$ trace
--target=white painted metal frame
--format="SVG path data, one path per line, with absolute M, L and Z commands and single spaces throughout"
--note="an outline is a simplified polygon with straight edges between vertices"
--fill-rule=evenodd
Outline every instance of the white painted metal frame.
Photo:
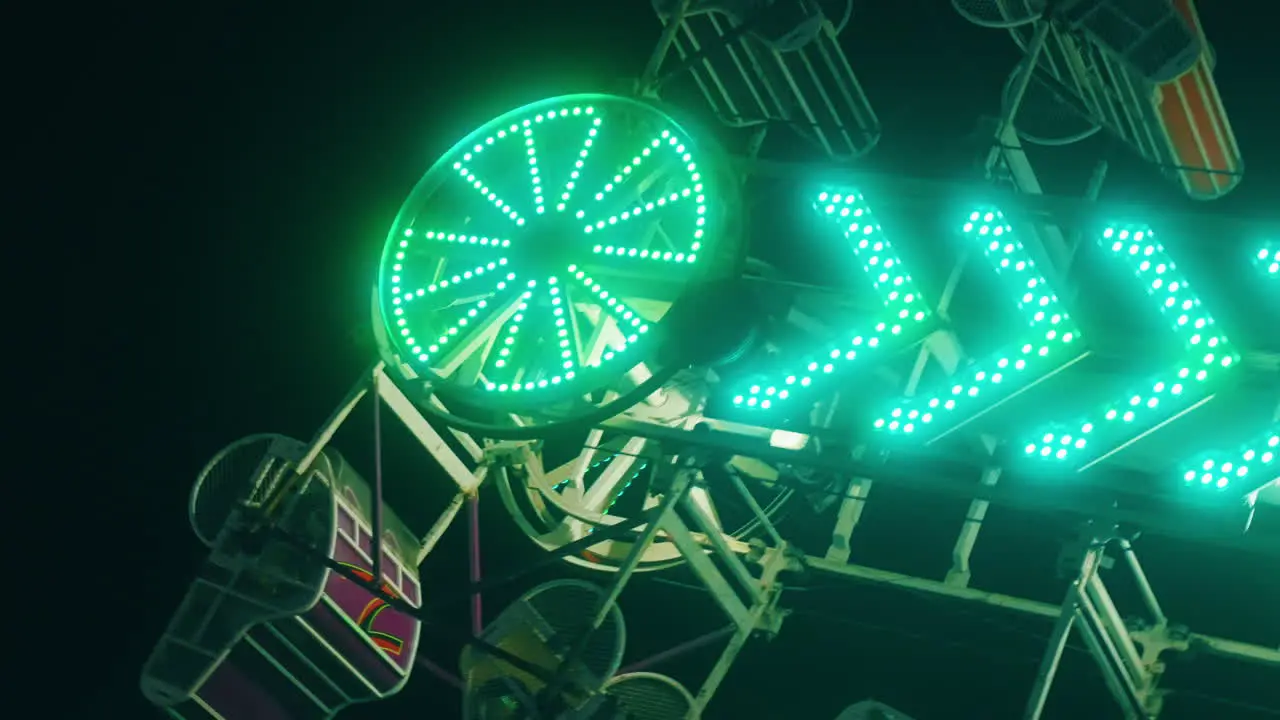
M 481 443 L 459 432 L 454 436 L 466 457 L 461 457 L 376 363 L 357 382 L 302 454 L 296 471 L 299 478 L 371 387 L 456 484 L 459 490 L 424 539 L 418 562 L 425 558 L 468 497 L 473 496 L 490 472 L 507 473 L 510 465 L 524 465 L 536 491 L 553 492 L 553 483 L 573 483 L 606 430 L 628 437 L 618 475 L 623 476 L 642 451 L 655 461 L 680 463 L 673 486 L 660 498 L 650 498 L 650 508 L 661 502 L 665 508 L 657 522 L 638 529 L 639 539 L 627 545 L 627 555 L 612 583 L 610 601 L 614 603 L 656 537 L 666 538 L 672 561 L 685 561 L 731 620 L 735 631 L 696 698 L 699 712 L 710 701 L 747 639 L 756 631 L 777 632 L 781 622 L 779 572 L 800 567 L 822 572 L 1058 620 L 1025 716 L 1036 719 L 1051 686 L 1067 632 L 1079 628 L 1118 701 L 1135 718 L 1155 718 L 1159 712 L 1162 694 L 1157 686 L 1165 655 L 1195 647 L 1206 652 L 1280 668 L 1280 650 L 1180 631 L 1170 626 L 1128 540 L 1112 540 L 1135 577 L 1152 624 L 1133 633 L 1126 628 L 1095 568 L 1106 547 L 1101 541 L 1086 552 L 1080 574 L 1059 606 L 973 589 L 968 561 L 989 503 L 1004 504 L 1028 511 L 1065 509 L 1059 503 L 1043 508 L 1006 493 L 997 485 L 998 469 L 988 468 L 978 483 L 964 486 L 879 472 L 846 455 L 838 458 L 772 446 L 770 429 L 712 421 L 713 432 L 690 434 L 686 422 L 675 425 L 647 420 L 641 412 L 607 421 L 591 432 L 585 452 L 551 473 L 543 471 L 536 442 Z M 834 469 L 853 479 L 834 521 L 832 546 L 823 557 L 796 557 L 745 488 L 738 488 L 761 522 L 771 543 L 763 551 L 724 535 L 700 484 L 700 472 L 691 460 L 708 454 L 733 455 L 736 463 L 764 469 L 784 464 Z M 909 576 L 847 563 L 849 535 L 854 531 L 873 479 L 927 491 L 969 496 L 973 504 L 952 548 L 953 565 L 945 581 Z M 590 512 L 592 489 L 578 485 L 574 520 L 583 535 L 593 526 L 621 523 L 622 518 Z M 1152 520 L 1105 512 L 1105 508 L 1065 508 L 1103 522 Z M 558 541 L 563 545 L 580 537 L 572 532 Z M 676 508 L 694 523 L 686 526 Z
M 1117 701 L 1130 718 L 1156 718 L 1163 698 L 1157 686 L 1166 653 L 1196 648 L 1212 653 L 1280 668 L 1280 650 L 1172 630 L 1128 540 L 1092 537 L 1081 559 L 1080 570 L 1060 606 L 973 589 L 969 559 L 991 502 L 1029 511 L 1067 510 L 1104 524 L 1131 520 L 1151 526 L 1154 519 L 1103 507 L 1043 507 L 1002 490 L 997 466 L 986 467 L 978 483 L 967 486 L 869 469 L 855 456 L 827 457 L 769 446 L 770 430 L 701 419 L 694 399 L 679 396 L 675 408 L 663 407 L 671 398 L 657 397 L 594 429 L 580 455 L 557 468 L 545 469 L 535 442 L 483 444 L 460 432 L 453 433 L 470 462 L 458 456 L 377 363 L 358 382 L 311 443 L 296 471 L 301 476 L 371 386 L 457 485 L 459 491 L 424 540 L 419 562 L 430 552 L 467 497 L 472 497 L 490 472 L 507 476 L 510 465 L 523 466 L 533 491 L 550 500 L 557 486 L 566 486 L 560 507 L 569 517 L 561 536 L 543 539 L 559 546 L 583 538 L 593 527 L 621 522 L 602 509 L 641 454 L 685 463 L 709 449 L 732 454 L 735 463 L 766 469 L 784 464 L 832 469 L 851 479 L 834 522 L 831 546 L 822 557 L 794 557 L 759 505 L 752 507 L 772 542 L 762 552 L 725 535 L 693 465 L 680 466 L 666 495 L 650 499 L 648 508 L 663 507 L 656 522 L 639 528 L 611 585 L 609 604 L 613 604 L 658 536 L 668 540 L 667 561 L 685 561 L 731 620 L 735 632 L 696 697 L 697 713 L 707 705 L 747 639 L 756 631 L 777 632 L 781 621 L 779 572 L 797 567 L 1056 620 L 1056 625 L 1024 715 L 1038 720 L 1055 678 L 1057 665 L 1070 632 L 1079 628 Z M 855 530 L 874 480 L 970 498 L 970 510 L 952 547 L 952 566 L 944 581 L 915 577 L 848 563 L 850 534 Z M 1136 580 L 1152 624 L 1132 633 L 1124 624 L 1097 570 L 1108 548 L 1118 549 Z M 1012 113 L 1000 122 L 988 168 L 1000 163 L 1025 200 L 1041 191 L 1017 139 Z M 925 343 L 907 392 L 911 393 L 929 357 L 952 371 L 964 353 L 953 336 L 942 334 Z M 588 488 L 583 479 L 606 430 L 627 436 L 619 462 Z M 1064 276 L 1073 251 L 1059 229 L 1047 225 L 1032 238 L 1036 251 Z M 665 54 L 680 37 L 681 16 L 668 24 L 643 82 L 652 81 Z M 598 351 L 604 345 L 609 328 L 600 326 L 589 343 Z M 780 166 L 751 160 L 741 168 L 744 174 Z M 1048 35 L 1040 29 L 1028 51 L 1035 58 Z M 698 421 L 714 426 L 712 434 L 686 432 Z M 938 310 L 945 316 L 951 293 L 945 292 Z M 694 527 L 687 526 L 676 510 L 693 519 Z M 645 370 L 630 379 L 640 384 Z M 788 172 L 813 172 L 811 166 Z

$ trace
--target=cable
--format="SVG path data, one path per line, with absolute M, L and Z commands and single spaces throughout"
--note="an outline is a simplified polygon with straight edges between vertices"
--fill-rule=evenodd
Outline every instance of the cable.
M 1175 697 L 1183 697 L 1196 699 L 1271 716 L 1280 717 L 1280 708 L 1268 707 L 1201 693 L 1175 690 L 1171 690 L 1170 694 Z
M 834 29 L 834 33 L 838 35 L 842 33 L 850 21 L 853 13 L 853 8 L 854 0 L 847 0 L 845 6 L 845 10 L 841 19 Z
M 646 583 L 652 583 L 705 593 L 709 592 L 706 587 L 693 583 L 646 575 L 635 577 Z M 786 593 L 812 591 L 835 589 L 843 586 L 838 585 L 796 586 L 786 585 L 785 589 Z
M 941 639 L 934 635 L 909 631 L 900 627 L 872 623 L 818 610 L 789 607 L 789 612 L 794 615 L 805 616 L 831 623 L 860 629 L 893 634 L 915 640 L 926 641 L 942 647 L 962 648 L 977 655 L 1004 662 L 1012 662 L 1011 656 L 1023 657 L 1025 653 L 1018 652 L 998 653 L 991 652 L 988 645 L 980 646 L 971 642 Z M 1014 632 L 1042 642 L 1047 642 L 1049 636 L 1044 633 L 1037 633 L 989 618 L 955 605 L 945 605 L 957 613 L 972 616 L 1007 632 Z M 654 577 L 645 577 L 642 581 L 708 593 L 707 588 L 694 584 Z M 786 586 L 784 594 L 790 594 L 799 591 L 816 591 L 846 587 L 839 585 L 820 585 L 816 586 Z M 930 594 L 905 588 L 899 588 L 919 597 L 939 603 L 942 599 Z M 1088 654 L 1088 649 L 1078 644 L 1068 643 L 1066 648 L 1077 653 Z
M 810 617 L 835 624 L 884 633 L 890 633 L 913 640 L 926 641 L 941 647 L 962 648 L 977 655 L 1009 663 L 1011 655 L 1023 656 L 1021 652 L 992 653 L 989 645 L 979 645 L 969 642 L 941 639 L 934 635 L 909 631 L 899 627 L 880 625 L 822 611 L 802 608 L 788 608 L 791 614 Z M 1007 632 L 1019 634 L 1046 643 L 1050 635 L 1006 623 L 961 604 L 943 603 L 944 598 L 911 588 L 899 587 L 897 589 L 947 608 L 953 612 L 973 618 Z M 1191 698 L 1270 716 L 1280 717 L 1279 709 L 1192 691 L 1168 690 L 1172 696 Z M 642 581 L 710 594 L 707 588 L 696 584 L 646 575 Z M 815 591 L 846 588 L 845 583 L 813 586 L 786 586 L 785 595 L 800 591 Z M 1088 648 L 1069 641 L 1064 648 L 1079 654 L 1090 655 Z
M 796 488 L 781 486 L 780 490 L 769 499 L 764 509 L 765 517 L 774 520 L 784 504 L 796 493 Z M 610 453 L 609 457 L 594 463 L 592 467 L 599 464 L 608 463 L 619 457 L 648 460 L 648 456 L 638 453 L 630 453 L 597 445 L 584 445 L 582 448 Z M 759 528 L 761 521 L 757 518 L 753 518 L 734 531 L 725 533 L 731 536 L 740 538 L 750 534 Z
M 1062 138 L 1052 138 L 1042 137 L 1028 133 L 1019 128 L 1015 125 L 1015 131 L 1023 141 L 1046 147 L 1061 147 L 1080 142 L 1090 137 L 1102 130 L 1102 124 L 1071 103 L 1063 101 L 1053 90 L 1049 89 L 1055 100 L 1062 102 L 1065 107 L 1079 119 L 1091 126 Z M 1015 81 L 1026 66 L 1025 58 L 1007 78 L 1001 92 L 1002 106 L 1007 106 L 1010 93 Z M 1000 149 L 1021 149 L 1003 147 Z M 1040 87 L 1048 88 L 1042 83 Z M 1031 80 L 1035 83 L 1036 77 Z
M 1037 21 L 1042 16 L 1042 12 L 1030 12 L 1026 17 L 1003 20 L 986 20 L 969 11 L 959 0 L 952 0 L 953 9 L 964 19 L 977 26 L 990 29 L 1002 29 L 1011 30 Z
M 453 626 L 425 616 L 426 608 L 415 607 L 399 596 L 388 593 L 380 586 L 366 581 L 350 567 L 321 552 L 302 539 L 294 536 L 276 526 L 272 525 L 265 528 L 269 536 L 280 540 L 323 563 L 328 569 L 382 600 L 394 609 L 418 620 L 420 628 L 443 639 L 462 643 L 503 661 L 541 680 L 551 681 L 550 674 L 543 668 L 481 638 L 459 631 Z
M 673 366 L 651 376 L 628 392 L 608 403 L 573 419 L 531 426 L 494 425 L 471 420 L 454 415 L 429 403 L 419 403 L 418 407 L 425 414 L 430 415 L 452 428 L 480 437 L 502 440 L 524 440 L 537 439 L 559 431 L 575 429 L 595 425 L 616 416 L 658 390 L 682 369 L 678 366 Z
M 900 628 L 861 621 L 819 611 L 792 609 L 792 615 L 806 616 L 832 623 L 861 629 L 893 634 L 913 640 L 926 641 L 936 646 L 956 648 L 961 648 L 980 656 L 1005 662 L 1015 662 L 1011 656 L 1017 655 L 1020 663 L 1024 653 L 1015 652 L 1001 653 L 992 652 L 989 645 L 979 645 L 975 643 L 951 640 L 941 640 L 935 636 L 923 633 L 913 632 Z M 1084 648 L 1068 645 L 1068 649 L 1087 652 Z
M 1048 641 L 1048 635 L 1023 628 L 996 619 L 954 603 L 943 603 L 944 598 L 929 593 L 899 586 L 897 589 L 946 608 L 956 614 L 968 616 L 1009 633 L 1020 634 L 1039 641 Z M 938 640 L 933 637 L 892 627 L 863 622 L 817 610 L 801 608 L 788 608 L 796 615 L 806 615 L 838 623 L 886 632 L 893 632 L 917 639 Z M 785 585 L 784 594 L 790 595 L 797 592 L 815 592 L 829 590 L 848 590 L 849 583 L 837 583 L 805 586 Z M 649 576 L 645 576 L 641 581 L 705 593 L 709 593 L 706 587 L 692 583 Z M 1087 648 L 1069 643 L 1068 648 L 1076 652 L 1087 653 Z M 968 647 L 976 647 L 969 643 L 957 642 L 945 642 L 941 644 Z
M 954 614 L 963 615 L 992 626 L 1007 633 L 1020 634 L 1038 640 L 1047 641 L 1048 635 L 1017 626 L 1011 623 L 1002 622 L 986 613 L 980 613 L 961 604 L 942 602 L 946 599 L 933 594 L 905 587 L 897 587 L 896 589 L 946 608 Z M 851 583 L 835 583 L 814 585 L 785 585 L 785 594 L 790 595 L 797 592 L 816 592 L 832 590 L 848 590 Z M 641 582 L 648 582 L 677 588 L 705 593 L 709 592 L 704 586 L 693 583 L 652 576 L 644 576 Z M 1070 646 L 1074 651 L 1087 652 L 1083 646 Z M 796 610 L 802 614 L 812 611 L 804 610 Z

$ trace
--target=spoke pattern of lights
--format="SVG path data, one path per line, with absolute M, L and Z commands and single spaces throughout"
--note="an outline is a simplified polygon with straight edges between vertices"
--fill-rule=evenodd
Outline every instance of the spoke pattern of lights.
M 857 329 L 823 350 L 820 356 L 804 359 L 796 368 L 780 374 L 773 382 L 754 383 L 733 396 L 734 406 L 765 410 L 777 407 L 821 382 L 825 378 L 852 366 L 856 361 L 904 333 L 904 328 L 921 323 L 930 316 L 930 311 L 914 282 L 860 193 L 854 189 L 839 192 L 822 191 L 813 206 L 818 213 L 837 222 L 885 309 L 883 314 L 870 329 Z
M 523 133 L 525 138 L 526 152 L 528 156 L 529 171 L 531 176 L 531 182 L 535 205 L 535 212 L 541 214 L 545 212 L 544 201 L 537 159 L 536 147 L 533 128 L 532 124 L 524 126 Z M 537 121 L 542 122 L 545 116 L 539 114 Z
M 602 120 L 599 116 L 591 120 L 592 125 L 588 129 L 577 158 L 574 162 L 573 168 L 565 184 L 556 208 L 557 212 L 564 212 L 567 208 L 567 204 L 571 199 L 582 171 L 590 154 L 590 150 L 598 134 Z
M 891 433 L 941 432 L 973 417 L 1002 398 L 1035 382 L 1079 356 L 1079 330 L 1050 284 L 1038 270 L 1035 262 L 1001 212 L 993 207 L 972 211 L 960 229 L 967 242 L 978 244 L 1002 284 L 1014 295 L 1017 307 L 1029 330 L 1011 347 L 1005 348 L 990 357 L 957 371 L 946 389 L 903 399 L 884 417 L 876 418 L 875 429 Z
M 647 158 L 664 149 L 675 154 L 688 176 L 689 184 L 685 187 L 663 193 L 649 200 L 631 204 L 621 211 L 587 221 L 583 229 L 586 234 L 604 232 L 610 234 L 614 227 L 640 216 L 683 201 L 692 200 L 694 216 L 691 235 L 686 246 L 672 249 L 655 249 L 635 247 L 618 243 L 604 243 L 593 246 L 593 253 L 622 257 L 691 263 L 695 262 L 706 232 L 708 209 L 706 191 L 701 172 L 684 140 L 667 128 L 655 138 L 626 164 L 593 198 L 598 202 L 604 200 L 626 183 L 627 179 L 638 175 L 636 169 L 641 167 Z M 586 220 L 588 213 L 586 208 L 577 210 L 575 217 Z M 668 233 L 673 244 L 686 242 L 684 238 L 673 237 Z
M 681 263 L 691 263 L 696 262 L 697 258 L 696 254 L 686 254 L 681 252 L 663 251 L 644 249 L 596 245 L 592 251 L 597 254 L 614 255 L 625 257 L 647 259 L 657 261 Z
M 473 147 L 472 151 L 464 153 L 461 160 L 454 162 L 453 167 L 459 175 L 505 215 L 519 226 L 523 226 L 526 222 L 524 218 L 472 171 L 467 164 L 477 158 L 488 146 L 492 146 L 496 140 L 503 138 L 510 134 L 516 134 L 521 129 L 519 124 L 513 124 L 507 129 L 498 131 Z M 532 123 L 528 118 L 522 122 L 526 128 Z
M 493 247 L 509 247 L 511 241 L 507 239 L 494 238 L 435 230 L 429 230 L 417 235 L 428 240 L 436 240 L 445 242 Z M 414 230 L 411 228 L 404 231 L 404 236 L 411 239 L 415 236 Z M 402 247 L 408 247 L 406 242 Z
M 649 326 L 639 314 L 614 297 L 582 269 L 572 265 L 568 269 L 613 317 L 622 336 L 611 349 L 605 351 L 600 360 L 592 361 L 591 366 L 596 367 L 620 354 L 639 341 L 640 336 L 648 332 Z
M 1280 423 L 1273 423 L 1265 431 L 1241 446 L 1232 450 L 1205 453 L 1183 464 L 1181 475 L 1185 486 L 1207 490 L 1239 492 L 1243 495 L 1276 480 L 1280 475 L 1280 463 L 1276 463 L 1280 450 Z
M 520 296 L 515 312 L 505 327 L 505 332 L 496 356 L 493 360 L 493 366 L 497 371 L 506 368 L 510 360 L 519 336 L 518 332 L 524 320 L 528 306 L 527 301 L 532 297 L 532 290 L 526 290 Z M 504 390 L 509 389 L 520 390 L 520 384 L 516 382 L 500 384 L 499 388 Z M 537 281 L 529 281 L 533 283 Z
M 1038 431 L 1024 449 L 1026 455 L 1076 463 L 1119 446 L 1168 421 L 1204 398 L 1210 391 L 1211 382 L 1237 364 L 1239 357 L 1229 341 L 1217 328 L 1215 322 L 1154 233 L 1145 225 L 1108 226 L 1099 236 L 1098 242 L 1109 256 L 1124 262 L 1158 306 L 1178 340 L 1184 345 L 1186 356 L 1173 369 L 1162 372 L 1105 407 L 1095 416 L 1072 426 L 1056 426 Z
M 396 323 L 400 326 L 400 333 L 418 361 L 425 363 L 430 361 L 440 353 L 447 351 L 451 342 L 455 343 L 460 337 L 465 335 L 469 325 L 478 320 L 481 312 L 489 308 L 489 300 L 480 299 L 452 324 L 447 327 L 434 341 L 425 346 L 418 343 L 408 328 L 400 324 L 405 318 L 397 317 Z M 405 294 L 405 300 L 410 300 L 417 295 Z M 497 286 L 505 286 L 505 282 L 499 282 Z
M 552 276 L 548 282 L 548 288 L 549 300 L 552 306 L 553 319 L 556 335 L 557 351 L 563 372 L 559 373 L 556 377 L 573 371 L 575 366 L 574 350 L 570 338 L 566 312 L 567 306 L 564 300 L 564 296 L 558 286 L 558 278 Z M 553 382 L 561 382 L 553 376 Z
M 1280 243 L 1270 241 L 1265 243 L 1254 255 L 1254 264 L 1263 275 L 1272 279 L 1280 278 Z
M 603 368 L 618 367 L 617 376 L 644 358 L 634 349 L 651 329 L 646 319 L 615 296 L 606 279 L 611 263 L 636 261 L 628 277 L 663 279 L 669 264 L 693 265 L 717 226 L 709 188 L 692 142 L 674 121 L 653 107 L 624 97 L 578 96 L 543 101 L 512 112 L 475 132 L 443 159 L 407 201 L 384 253 L 379 298 L 394 350 L 412 368 L 438 372 L 459 367 L 456 351 L 446 359 L 446 347 L 484 354 L 475 382 L 477 389 L 501 394 L 612 380 Z M 616 321 L 622 337 L 589 357 L 575 328 L 598 317 Z M 481 276 L 501 281 L 475 293 L 464 283 Z M 487 342 L 477 342 L 476 332 L 492 333 Z M 661 222 L 661 232 L 652 232 L 654 222 Z
M 460 284 L 468 280 L 483 276 L 486 272 L 493 271 L 508 264 L 507 258 L 500 259 L 483 264 L 420 288 L 407 290 L 401 289 L 400 276 L 392 276 L 392 282 L 393 304 L 398 305 L 412 301 L 415 297 L 419 297 Z M 405 308 L 396 308 L 397 326 L 404 328 L 407 323 L 403 318 Z M 393 270 L 400 270 L 401 264 L 397 263 L 393 265 Z M 505 288 L 505 283 L 500 283 L 499 289 Z
M 670 193 L 662 197 L 658 197 L 655 201 L 633 206 L 629 209 L 596 221 L 594 225 L 590 224 L 584 227 L 584 232 L 590 233 L 596 230 L 602 230 L 609 226 L 618 224 L 639 216 L 645 212 L 651 212 L 658 208 L 673 204 L 684 198 L 688 198 L 695 192 L 693 188 L 685 188 L 680 191 Z M 705 213 L 705 196 L 699 194 L 693 197 L 698 204 L 698 212 Z

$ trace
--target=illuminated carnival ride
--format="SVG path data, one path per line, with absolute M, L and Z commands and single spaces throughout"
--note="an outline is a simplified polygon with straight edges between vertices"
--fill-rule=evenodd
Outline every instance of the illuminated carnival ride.
M 372 297 L 380 355 L 309 443 L 274 434 L 245 437 L 218 453 L 195 481 L 189 520 L 210 554 L 143 670 L 142 690 L 174 718 L 329 718 L 348 705 L 392 696 L 424 662 L 425 613 L 434 601 L 417 569 L 458 514 L 491 486 L 516 525 L 548 558 L 599 571 L 596 582 L 557 580 L 535 586 L 484 626 L 477 604 L 457 677 L 467 718 L 699 718 L 748 638 L 782 632 L 787 581 L 798 572 L 834 574 L 1046 618 L 1054 632 L 1023 716 L 1040 718 L 1068 635 L 1078 630 L 1126 718 L 1157 718 L 1163 706 L 1165 658 L 1193 649 L 1280 668 L 1280 637 L 1253 637 L 1265 647 L 1198 634 L 1167 618 L 1136 557 L 1134 538 L 1174 537 L 1280 564 L 1280 244 L 1257 224 L 1096 203 L 1105 164 L 1081 198 L 1043 196 L 1023 147 L 1066 145 L 1104 131 L 1200 201 L 1228 194 L 1240 180 L 1240 156 L 1213 80 L 1213 57 L 1191 0 L 952 1 L 967 20 L 1008 34 L 1025 55 L 1008 80 L 981 179 L 940 183 L 858 172 L 858 160 L 876 146 L 881 128 L 838 42 L 852 21 L 844 3 L 654 0 L 664 31 L 633 95 L 570 95 L 533 102 L 482 125 L 436 162 L 413 190 L 390 230 Z M 671 678 L 622 667 L 627 637 L 618 598 L 635 573 L 685 566 L 729 617 L 726 648 L 697 690 Z M 913 577 L 850 562 L 850 540 L 874 484 L 967 501 L 945 578 Z M 971 589 L 970 556 L 991 505 L 1001 512 L 1074 517 L 1078 532 L 1062 548 L 1068 588 L 1058 604 Z M 397 416 L 434 459 L 429 480 L 457 486 L 453 500 L 440 509 L 386 505 L 380 461 L 367 480 L 328 443 L 363 398 Z M 1138 585 L 1144 622 L 1122 621 L 1099 571 L 1119 559 Z M 841 719 L 908 716 L 871 700 L 848 707 Z M 471 596 L 482 591 L 473 514 Z

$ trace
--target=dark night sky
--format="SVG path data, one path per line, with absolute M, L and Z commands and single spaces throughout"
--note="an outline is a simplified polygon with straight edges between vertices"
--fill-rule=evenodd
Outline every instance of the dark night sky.
M 60 40 L 82 56 L 49 103 L 57 119 L 41 130 L 70 150 L 81 178 L 55 217 L 76 234 L 74 278 L 95 294 L 72 311 L 81 334 L 53 345 L 65 353 L 92 352 L 63 399 L 88 443 L 71 459 L 96 501 L 68 512 L 81 538 L 112 538 L 126 549 L 90 562 L 80 592 L 84 641 L 100 659 L 73 669 L 93 716 L 151 717 L 136 688 L 138 670 L 203 555 L 185 522 L 186 495 L 197 470 L 218 448 L 243 435 L 269 430 L 307 439 L 369 359 L 368 288 L 387 226 L 416 178 L 459 137 L 500 112 L 545 95 L 598 88 L 639 72 L 660 28 L 643 0 L 514 2 L 425 0 L 414 3 L 311 4 L 265 3 L 132 5 L 71 23 Z M 900 595 L 824 586 L 794 594 L 796 613 L 773 645 L 750 646 L 711 709 L 713 717 L 833 716 L 845 704 L 874 695 L 921 718 L 1013 718 L 1028 691 L 1047 625 Z M 1004 35 L 968 26 L 940 0 L 864 4 L 846 38 L 846 52 L 887 128 L 876 166 L 945 175 L 969 160 L 960 144 L 979 114 L 995 112 L 1001 82 L 1017 57 Z M 1274 141 L 1276 82 L 1273 38 L 1237 7 L 1205 7 L 1202 17 L 1217 43 L 1219 83 L 1251 172 L 1239 191 L 1211 210 L 1265 216 L 1280 186 L 1280 146 Z M 638 643 L 634 658 L 714 628 L 720 622 L 699 592 L 651 583 L 624 598 Z M 1202 597 L 1204 569 L 1170 551 L 1153 573 L 1170 590 L 1173 610 L 1208 632 L 1246 636 L 1263 614 L 1255 599 Z M 455 717 L 456 693 L 421 672 L 402 697 L 343 717 Z M 1103 688 L 1082 653 L 1074 652 L 1064 672 L 1079 690 L 1055 695 L 1055 717 L 1112 718 Z M 426 564 L 426 587 L 437 588 L 465 579 L 462 541 L 455 532 Z M 1229 695 L 1255 682 L 1220 664 L 1179 674 L 1206 694 Z M 530 554 L 495 545 L 512 531 L 488 504 L 489 563 L 507 567 Z M 1189 698 L 1167 717 L 1268 718 Z M 1122 199 L 1137 182 L 1160 188 L 1156 175 L 1121 164 L 1108 196 Z M 407 451 L 392 459 L 389 471 L 443 484 Z M 668 668 L 695 687 L 712 660 L 705 654 Z M 364 425 L 337 440 L 359 462 Z M 1020 591 L 1051 601 L 1061 591 L 1047 580 Z M 649 604 L 688 610 L 665 628 Z M 426 644 L 427 654 L 452 666 L 456 648 Z M 1246 687 L 1242 696 L 1280 708 L 1277 696 Z M 1164 189 L 1132 193 L 1173 199 Z M 1079 182 L 1074 166 L 1062 182 Z M 1214 569 L 1224 577 L 1245 568 Z

